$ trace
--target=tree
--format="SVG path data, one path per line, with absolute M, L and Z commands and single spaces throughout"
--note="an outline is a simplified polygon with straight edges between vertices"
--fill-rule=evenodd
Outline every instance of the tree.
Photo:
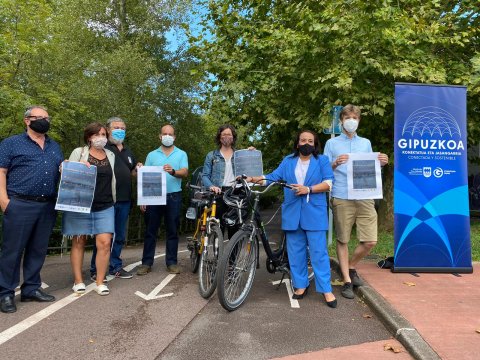
M 196 155 L 202 143 L 202 124 L 189 94 L 196 91 L 197 78 L 191 75 L 190 70 L 194 62 L 183 46 L 174 51 L 168 47 L 166 33 L 181 26 L 191 1 L 141 0 L 32 0 L 21 2 L 10 0 L 0 0 L 0 83 L 1 114 L 0 138 L 22 130 L 21 114 L 26 105 L 34 103 L 46 105 L 53 120 L 50 135 L 59 140 L 67 156 L 73 148 L 82 144 L 83 127 L 89 122 L 96 121 L 104 122 L 109 116 L 120 116 L 128 122 L 127 141 L 139 158 L 144 160 L 147 153 L 159 145 L 158 133 L 162 124 L 169 122 L 178 127 L 199 129 L 198 135 L 184 140 L 179 136 L 179 146 Z
M 269 164 L 278 163 L 279 158 L 290 151 L 291 135 L 302 127 L 320 130 L 329 125 L 329 113 L 332 105 L 352 103 L 362 106 L 361 135 L 371 139 L 375 150 L 392 154 L 393 128 L 393 91 L 395 82 L 406 82 L 464 84 L 469 87 L 469 140 L 475 140 L 479 134 L 479 62 L 478 35 L 480 6 L 477 1 L 408 0 L 400 2 L 388 0 L 380 1 L 309 1 L 295 2 L 270 0 L 261 2 L 251 1 L 217 0 L 208 2 L 208 12 L 203 21 L 203 32 L 191 38 L 194 53 L 207 83 L 204 101 L 210 118 L 225 117 L 259 135 L 259 147 L 275 157 Z M 392 170 L 386 168 L 386 210 L 383 215 L 392 213 Z M 387 223 L 392 224 L 390 216 Z

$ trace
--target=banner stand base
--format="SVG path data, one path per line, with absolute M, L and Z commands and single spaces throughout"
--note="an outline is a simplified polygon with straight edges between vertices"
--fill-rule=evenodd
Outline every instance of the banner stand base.
M 391 272 L 396 273 L 442 273 L 451 274 L 456 273 L 469 274 L 473 273 L 473 267 L 458 267 L 454 268 L 446 267 L 400 267 L 394 266 L 391 268 Z

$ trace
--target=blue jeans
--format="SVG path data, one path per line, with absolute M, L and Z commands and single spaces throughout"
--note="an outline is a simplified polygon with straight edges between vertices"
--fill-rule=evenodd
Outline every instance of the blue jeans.
M 115 203 L 114 207 L 115 219 L 114 223 L 115 225 L 115 231 L 113 236 L 113 240 L 111 248 L 109 271 L 110 274 L 114 275 L 116 272 L 121 270 L 123 266 L 120 256 L 123 247 L 125 243 L 126 235 L 126 228 L 129 214 L 131 206 L 131 201 L 120 201 Z M 96 274 L 96 269 L 95 261 L 97 249 L 94 245 L 93 252 L 91 261 L 90 272 L 92 274 Z
M 175 192 L 173 193 L 168 193 L 166 205 L 151 205 L 147 206 L 145 216 L 146 229 L 144 239 L 144 245 L 142 261 L 142 265 L 153 266 L 157 238 L 157 234 L 162 218 L 164 219 L 166 230 L 166 266 L 177 264 L 178 238 L 178 229 L 180 217 L 180 213 L 182 202 L 182 192 Z

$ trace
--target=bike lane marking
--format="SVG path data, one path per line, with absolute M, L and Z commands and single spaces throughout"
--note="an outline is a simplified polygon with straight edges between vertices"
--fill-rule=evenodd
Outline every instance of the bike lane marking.
M 288 295 L 291 307 L 294 308 L 300 308 L 300 306 L 298 300 L 292 299 L 293 293 L 291 289 L 290 280 L 291 279 L 283 279 L 283 281 L 282 282 L 285 283 L 287 290 Z M 281 283 L 281 279 L 277 281 L 273 281 L 272 283 L 273 285 L 277 285 Z
M 56 301 L 47 307 L 14 325 L 0 333 L 0 346 L 4 343 L 28 329 L 68 305 L 89 293 L 95 289 L 97 283 L 92 283 L 87 286 L 84 294 L 71 294 L 61 299 Z M 124 269 L 132 269 L 141 264 L 141 261 L 129 265 Z M 165 255 L 166 254 L 161 254 L 154 256 L 154 260 Z M 177 252 L 179 253 L 186 252 L 190 250 L 184 250 Z
M 173 294 L 174 293 L 169 293 L 161 295 L 156 295 L 177 275 L 175 274 L 169 274 L 166 278 L 147 295 L 137 290 L 134 294 L 139 296 L 145 300 L 151 300 L 172 296 Z

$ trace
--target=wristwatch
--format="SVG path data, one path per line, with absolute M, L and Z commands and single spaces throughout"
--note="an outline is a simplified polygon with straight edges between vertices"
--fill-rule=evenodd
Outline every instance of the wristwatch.
M 172 168 L 172 172 L 171 176 L 174 176 L 176 172 L 175 169 Z

